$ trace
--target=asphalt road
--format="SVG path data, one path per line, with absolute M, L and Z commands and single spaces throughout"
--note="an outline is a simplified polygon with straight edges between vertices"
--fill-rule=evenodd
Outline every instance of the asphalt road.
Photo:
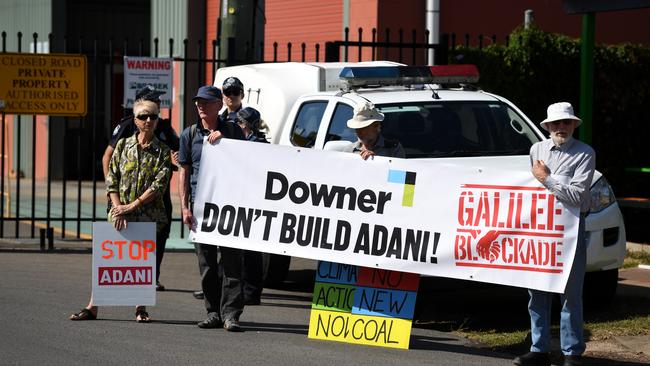
M 413 327 L 409 351 L 307 339 L 314 263 L 306 260 L 293 261 L 289 285 L 281 289 L 265 289 L 261 305 L 247 307 L 241 319 L 245 333 L 229 333 L 222 329 L 202 330 L 195 325 L 205 314 L 203 303 L 190 295 L 198 287 L 198 273 L 195 254 L 184 252 L 166 253 L 160 278 L 168 290 L 158 293 L 157 305 L 148 309 L 154 321 L 150 324 L 139 324 L 134 321 L 133 307 L 100 307 L 98 321 L 70 322 L 68 316 L 82 308 L 88 301 L 91 283 L 90 278 L 91 255 L 87 253 L 64 252 L 44 253 L 25 251 L 0 252 L 0 365 L 150 365 L 204 365 L 209 364 L 232 365 L 457 365 L 509 365 L 513 356 L 495 353 L 475 346 L 447 332 Z

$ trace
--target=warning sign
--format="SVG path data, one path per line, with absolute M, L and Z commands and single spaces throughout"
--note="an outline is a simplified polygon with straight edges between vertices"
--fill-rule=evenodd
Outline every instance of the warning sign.
M 84 116 L 87 112 L 87 63 L 85 55 L 49 54 L 0 53 L 0 111 L 9 114 L 38 114 L 64 116 Z

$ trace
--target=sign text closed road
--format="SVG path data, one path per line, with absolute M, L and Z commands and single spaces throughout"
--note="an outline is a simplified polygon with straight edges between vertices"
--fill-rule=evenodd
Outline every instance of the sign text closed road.
M 87 64 L 85 55 L 46 54 L 2 53 L 0 57 L 0 111 L 9 114 L 37 114 L 67 116 L 84 116 L 87 112 Z

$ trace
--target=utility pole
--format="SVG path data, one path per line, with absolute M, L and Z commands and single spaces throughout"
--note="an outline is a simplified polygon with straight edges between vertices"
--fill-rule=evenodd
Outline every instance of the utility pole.
M 265 22 L 265 4 L 264 0 L 223 0 L 221 12 L 220 49 L 221 58 L 225 58 L 227 65 L 231 65 L 249 63 L 259 62 L 263 60 L 264 26 Z

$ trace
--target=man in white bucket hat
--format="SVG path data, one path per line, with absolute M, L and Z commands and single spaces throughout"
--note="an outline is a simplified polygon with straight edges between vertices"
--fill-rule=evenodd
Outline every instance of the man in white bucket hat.
M 564 366 L 582 365 L 582 354 L 584 353 L 582 291 L 586 261 L 585 219 L 590 207 L 590 189 L 595 167 L 595 152 L 590 146 L 571 137 L 575 128 L 581 124 L 581 119 L 575 116 L 571 104 L 566 102 L 550 104 L 547 110 L 547 118 L 541 122 L 541 127 L 550 132 L 550 139 L 536 143 L 531 147 L 530 154 L 533 176 L 565 206 L 572 206 L 580 209 L 580 217 L 575 256 L 564 293 L 560 294 L 561 305 L 560 334 L 561 351 L 564 355 Z M 514 365 L 551 365 L 549 354 L 550 348 L 551 308 L 553 293 L 545 292 L 531 289 L 528 308 L 531 319 L 531 333 L 532 343 L 530 352 L 514 359 Z
M 348 127 L 355 130 L 358 140 L 345 147 L 342 151 L 357 153 L 365 160 L 372 156 L 382 156 L 404 158 L 405 154 L 404 149 L 398 141 L 384 138 L 381 134 L 381 123 L 384 119 L 384 115 L 377 110 L 372 103 L 368 102 L 355 107 L 353 118 L 350 119 L 346 122 Z

